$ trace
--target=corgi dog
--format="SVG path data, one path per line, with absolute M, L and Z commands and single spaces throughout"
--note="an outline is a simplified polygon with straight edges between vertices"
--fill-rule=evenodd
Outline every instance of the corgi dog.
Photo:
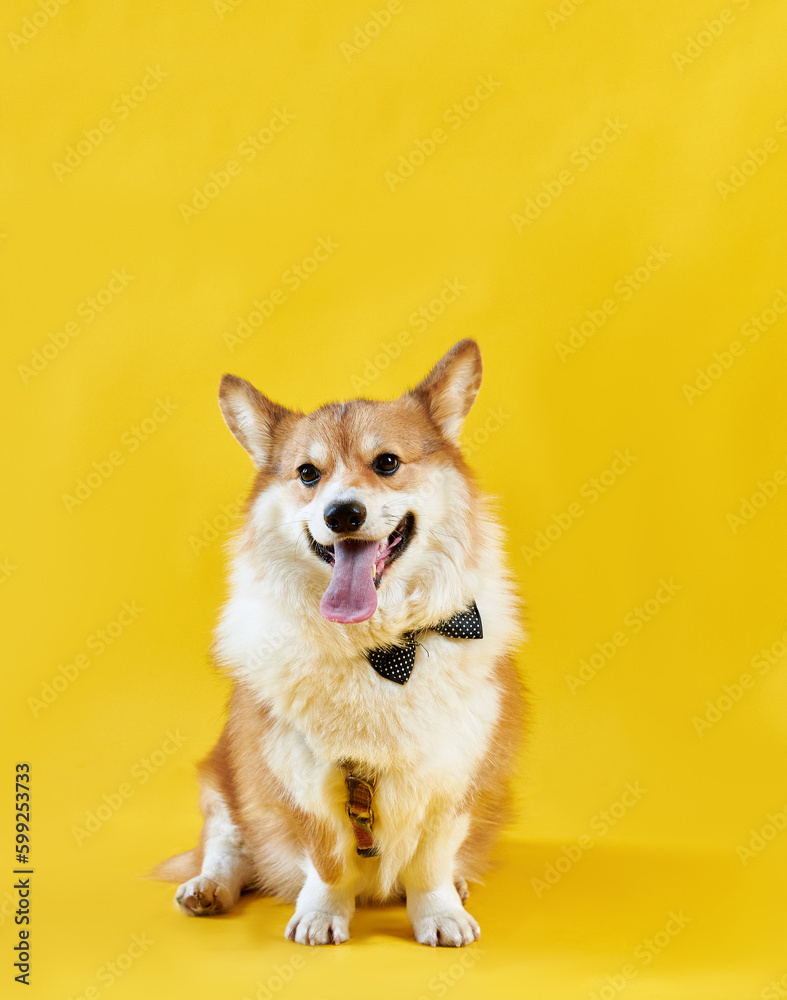
M 418 943 L 462 947 L 479 938 L 479 925 L 465 908 L 468 881 L 480 880 L 498 831 L 509 816 L 510 782 L 520 744 L 524 700 L 512 654 L 524 637 L 516 588 L 504 560 L 502 531 L 464 460 L 458 443 L 462 424 L 480 388 L 482 365 L 477 342 L 463 339 L 448 351 L 421 382 L 392 402 L 358 399 L 325 405 L 310 413 L 286 409 L 234 374 L 222 378 L 218 401 L 228 427 L 256 465 L 256 477 L 232 551 L 230 591 L 216 630 L 214 658 L 234 681 L 226 724 L 215 747 L 200 767 L 202 830 L 198 847 L 161 864 L 156 876 L 181 883 L 175 898 L 180 909 L 191 916 L 229 912 L 245 889 L 294 901 L 285 938 L 308 945 L 346 942 L 356 904 L 403 900 Z

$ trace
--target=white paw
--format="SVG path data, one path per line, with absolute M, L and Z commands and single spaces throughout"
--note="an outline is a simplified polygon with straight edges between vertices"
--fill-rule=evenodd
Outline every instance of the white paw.
M 227 888 L 207 876 L 199 875 L 181 885 L 176 892 L 175 901 L 182 911 L 190 915 L 200 916 L 205 915 L 215 915 L 227 912 L 232 909 L 236 900 Z
M 444 946 L 459 947 L 467 945 L 480 938 L 480 929 L 474 918 L 464 910 L 451 910 L 444 912 L 423 916 L 413 921 L 413 928 L 417 942 L 434 946 Z
M 296 911 L 288 923 L 285 932 L 286 939 L 302 944 L 314 945 L 333 944 L 339 944 L 347 941 L 350 935 L 348 921 L 345 917 L 325 911 L 313 910 L 300 913 Z

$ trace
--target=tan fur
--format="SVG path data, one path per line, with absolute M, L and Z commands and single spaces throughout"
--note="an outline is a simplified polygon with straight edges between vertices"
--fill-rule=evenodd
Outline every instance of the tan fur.
M 244 887 L 298 902 L 286 936 L 309 944 L 346 941 L 355 901 L 403 899 L 419 942 L 464 945 L 478 936 L 477 924 L 463 909 L 469 880 L 481 879 L 497 834 L 510 815 L 509 784 L 522 734 L 523 696 L 511 653 L 521 638 L 518 599 L 502 557 L 501 532 L 458 447 L 460 426 L 478 391 L 482 371 L 477 344 L 465 340 L 451 350 L 419 385 L 395 401 L 333 403 L 310 414 L 287 410 L 235 376 L 225 376 L 219 397 L 227 424 L 255 462 L 257 473 L 234 550 L 231 592 L 216 635 L 215 656 L 234 681 L 227 722 L 218 743 L 200 767 L 201 807 L 206 820 L 198 847 L 160 864 L 156 877 L 184 881 L 176 898 L 184 911 L 197 914 L 226 912 Z M 321 517 L 326 503 L 358 496 L 369 510 L 360 538 L 384 539 L 411 509 L 417 527 L 406 551 L 383 570 L 376 611 L 363 621 L 347 625 L 323 619 L 318 607 L 333 570 L 310 549 L 309 534 L 324 546 L 334 539 Z M 364 650 L 397 642 L 404 631 L 427 629 L 475 600 L 482 614 L 484 640 L 455 640 L 424 631 L 413 674 L 405 686 L 380 678 L 366 661 Z M 379 858 L 359 858 L 347 815 L 343 765 L 377 780 L 373 802 Z M 385 478 L 373 469 L 380 453 L 396 454 L 401 462 L 394 475 Z M 322 474 L 316 487 L 303 485 L 298 469 L 306 461 Z
M 199 874 L 201 867 L 201 857 L 196 848 L 173 856 L 157 864 L 147 877 L 174 883 L 181 883 Z
M 270 708 L 257 703 L 243 685 L 236 685 L 229 705 L 229 718 L 218 744 L 203 766 L 203 781 L 212 783 L 222 791 L 242 832 L 247 849 L 254 862 L 255 877 L 248 887 L 289 900 L 295 899 L 303 881 L 298 862 L 303 850 L 307 852 L 325 881 L 335 883 L 342 868 L 342 859 L 334 854 L 328 832 L 316 817 L 310 816 L 293 804 L 257 749 L 269 736 Z
M 458 867 L 466 881 L 479 881 L 489 865 L 489 856 L 500 830 L 512 820 L 514 811 L 511 799 L 510 778 L 522 740 L 524 716 L 523 688 L 512 658 L 508 656 L 500 659 L 496 665 L 496 673 L 502 695 L 502 709 L 496 726 L 491 736 L 484 763 L 474 773 L 462 808 L 466 808 L 471 816 L 470 830 L 457 855 Z

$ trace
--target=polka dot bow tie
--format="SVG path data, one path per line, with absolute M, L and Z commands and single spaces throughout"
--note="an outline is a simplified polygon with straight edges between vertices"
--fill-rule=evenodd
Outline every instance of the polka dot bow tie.
M 414 668 L 416 648 L 419 644 L 418 637 L 423 631 L 404 633 L 401 637 L 401 644 L 393 647 L 384 647 L 367 651 L 366 656 L 375 671 L 383 677 L 402 685 L 408 681 Z M 447 637 L 465 639 L 479 639 L 483 637 L 482 623 L 475 601 L 470 607 L 437 624 L 430 626 L 429 629 Z

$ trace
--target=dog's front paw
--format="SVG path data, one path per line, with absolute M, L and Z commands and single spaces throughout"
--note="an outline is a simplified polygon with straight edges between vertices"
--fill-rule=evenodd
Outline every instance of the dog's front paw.
M 288 923 L 285 932 L 286 939 L 302 944 L 314 945 L 333 944 L 339 944 L 349 940 L 349 929 L 348 920 L 343 916 L 320 910 L 302 912 L 296 912 Z
M 439 913 L 421 916 L 413 921 L 413 928 L 417 942 L 433 946 L 440 946 L 461 947 L 467 945 L 480 938 L 480 929 L 474 918 L 462 908 Z
M 235 900 L 228 889 L 207 876 L 200 875 L 191 879 L 179 887 L 175 896 L 175 900 L 180 909 L 187 914 L 197 916 L 207 916 L 216 915 L 227 912 L 234 906 Z

